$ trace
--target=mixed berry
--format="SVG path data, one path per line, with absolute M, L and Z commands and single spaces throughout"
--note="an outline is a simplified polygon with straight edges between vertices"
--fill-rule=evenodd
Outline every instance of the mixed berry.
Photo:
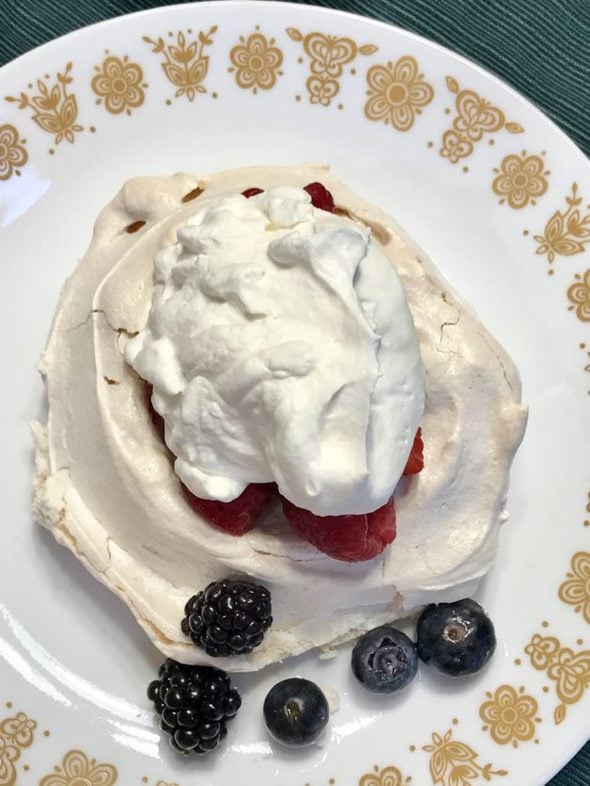
M 356 679 L 367 690 L 381 694 L 394 694 L 408 686 L 417 675 L 419 659 L 449 676 L 473 675 L 483 668 L 495 650 L 496 642 L 493 624 L 480 605 L 469 599 L 428 606 L 418 618 L 416 644 L 402 631 L 390 625 L 379 626 L 360 637 L 352 650 L 351 669 Z M 241 536 L 251 530 L 271 503 L 281 504 L 286 520 L 298 536 L 334 559 L 352 562 L 369 560 L 379 555 L 396 538 L 396 517 L 393 497 L 377 510 L 364 515 L 319 516 L 296 506 L 281 496 L 275 483 L 251 484 L 236 500 L 226 503 L 201 499 L 182 487 L 189 504 L 213 526 L 232 536 Z M 205 754 L 215 749 L 227 734 L 226 722 L 235 716 L 241 705 L 241 696 L 226 673 L 210 666 L 186 666 L 169 659 L 160 667 L 159 678 L 149 685 L 148 696 L 160 718 L 160 728 L 170 736 L 171 745 L 183 754 Z M 180 630 L 210 657 L 238 657 L 250 653 L 261 644 L 273 621 L 269 589 L 249 581 L 229 579 L 214 582 L 187 600 Z M 306 746 L 318 741 L 328 724 L 330 713 L 325 695 L 317 684 L 297 676 L 277 683 L 264 698 L 263 715 L 268 732 L 276 741 L 289 746 Z M 414 476 L 424 469 L 424 446 L 421 429 L 417 430 L 403 476 Z M 315 208 L 334 213 L 337 209 L 331 193 L 319 182 L 304 186 Z M 262 193 L 263 189 L 252 186 L 241 193 L 247 199 Z M 152 408 L 152 417 L 157 428 L 163 432 L 163 421 Z
M 432 604 L 425 608 L 418 620 L 416 644 L 402 631 L 390 625 L 383 625 L 367 632 L 357 640 L 351 654 L 351 669 L 354 676 L 365 689 L 378 694 L 394 694 L 407 687 L 417 675 L 419 658 L 452 678 L 474 674 L 483 668 L 495 650 L 496 642 L 493 624 L 481 606 L 470 598 L 452 603 Z M 227 734 L 226 722 L 235 716 L 241 705 L 241 697 L 225 672 L 210 666 L 186 666 L 169 659 L 160 667 L 159 677 L 148 686 L 148 696 L 160 718 L 160 728 L 169 735 L 171 745 L 183 754 L 204 754 L 215 749 Z M 272 624 L 270 593 L 266 587 L 246 581 L 225 579 L 210 584 L 187 601 L 181 627 L 183 633 L 210 656 L 240 657 L 261 644 L 265 633 Z M 267 694 L 263 707 L 263 716 L 268 733 L 279 743 L 298 747 L 312 744 L 320 738 L 329 721 L 330 712 L 326 697 L 318 685 L 304 678 L 294 677 L 279 682 Z

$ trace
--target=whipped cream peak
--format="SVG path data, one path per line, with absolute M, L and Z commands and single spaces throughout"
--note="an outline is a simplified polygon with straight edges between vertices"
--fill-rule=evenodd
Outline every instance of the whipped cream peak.
M 296 505 L 320 515 L 367 513 L 381 506 L 390 498 L 405 466 L 424 408 L 424 374 L 413 322 L 398 275 L 367 227 L 312 207 L 309 194 L 300 188 L 275 186 L 249 199 L 237 194 L 209 200 L 177 230 L 177 243 L 162 250 L 156 255 L 152 303 L 147 325 L 126 347 L 126 359 L 153 387 L 153 405 L 165 420 L 167 445 L 176 457 L 174 470 L 185 485 L 200 498 L 232 501 L 251 483 L 276 481 L 282 494 Z

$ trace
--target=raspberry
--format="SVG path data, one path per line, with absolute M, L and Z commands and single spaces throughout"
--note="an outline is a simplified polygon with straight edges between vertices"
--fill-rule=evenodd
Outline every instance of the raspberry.
M 334 212 L 335 204 L 331 193 L 319 182 L 313 182 L 305 186 L 304 190 L 310 195 L 313 206 L 328 212 Z
M 424 467 L 424 458 L 423 453 L 424 449 L 424 445 L 421 434 L 422 434 L 421 428 L 419 428 L 414 439 L 413 445 L 405 468 L 403 472 L 403 476 L 414 475 L 420 473 Z
M 251 187 L 240 193 L 246 198 L 250 198 L 258 194 L 263 193 L 264 189 L 263 189 L 256 187 Z
M 265 633 L 272 624 L 270 592 L 264 587 L 250 582 L 225 579 L 209 584 L 205 589 L 189 599 L 185 606 L 185 615 L 181 624 L 182 632 L 192 640 L 194 644 L 201 647 L 212 657 L 237 655 L 249 653 L 262 642 Z
M 254 527 L 257 520 L 277 493 L 276 485 L 272 483 L 264 484 L 250 484 L 239 497 L 230 502 L 223 502 L 199 498 L 183 486 L 183 490 L 190 505 L 211 524 L 229 534 L 236 536 L 241 536 Z
M 396 535 L 396 519 L 393 498 L 380 508 L 368 514 L 332 516 L 318 516 L 306 510 L 297 507 L 287 500 L 282 498 L 283 511 L 293 530 L 302 538 L 311 543 L 322 552 L 335 559 L 352 562 L 369 560 L 380 554 L 388 544 L 392 543 Z
M 319 182 L 308 183 L 304 188 L 311 198 L 312 203 L 314 207 L 330 212 L 334 212 L 335 204 L 331 193 Z M 265 190 L 257 187 L 251 187 L 241 192 L 244 197 L 249 198 L 261 193 Z

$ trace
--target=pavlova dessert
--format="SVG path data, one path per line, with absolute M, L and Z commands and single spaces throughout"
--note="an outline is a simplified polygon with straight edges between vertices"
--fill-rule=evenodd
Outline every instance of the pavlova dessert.
M 353 193 L 323 166 L 248 168 L 202 177 L 184 175 L 130 180 L 98 216 L 90 249 L 64 286 L 41 364 L 49 401 L 48 424 L 34 424 L 37 458 L 35 510 L 42 523 L 128 605 L 155 645 L 169 658 L 149 693 L 176 748 L 202 753 L 215 747 L 225 734 L 225 720 L 238 710 L 239 698 L 222 671 L 251 671 L 317 647 L 327 648 L 362 635 L 353 654 L 353 672 L 372 689 L 389 692 L 403 686 L 415 671 L 415 645 L 392 634 L 391 622 L 426 604 L 438 614 L 424 628 L 432 640 L 420 657 L 428 661 L 440 636 L 473 652 L 473 631 L 485 629 L 475 648 L 478 669 L 494 648 L 485 613 L 469 597 L 492 564 L 505 505 L 510 466 L 526 425 L 518 373 L 510 358 L 417 246 L 388 215 Z M 296 684 L 279 689 L 264 715 L 280 740 L 285 704 L 299 691 L 300 707 L 323 705 L 310 686 Z M 290 731 L 283 735 L 286 742 L 310 741 L 310 733 Z M 474 671 L 464 659 L 449 672 Z

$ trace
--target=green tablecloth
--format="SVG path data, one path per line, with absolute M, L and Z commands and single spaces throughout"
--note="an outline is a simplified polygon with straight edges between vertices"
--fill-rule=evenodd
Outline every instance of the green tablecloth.
M 316 0 L 315 5 L 341 9 L 378 18 L 411 30 L 439 42 L 481 64 L 507 81 L 535 103 L 573 138 L 586 153 L 590 153 L 590 0 Z M 0 0 L 0 65 L 42 43 L 79 27 L 122 14 L 167 4 L 165 0 Z M 590 786 L 590 742 L 565 769 L 551 781 L 550 786 Z

